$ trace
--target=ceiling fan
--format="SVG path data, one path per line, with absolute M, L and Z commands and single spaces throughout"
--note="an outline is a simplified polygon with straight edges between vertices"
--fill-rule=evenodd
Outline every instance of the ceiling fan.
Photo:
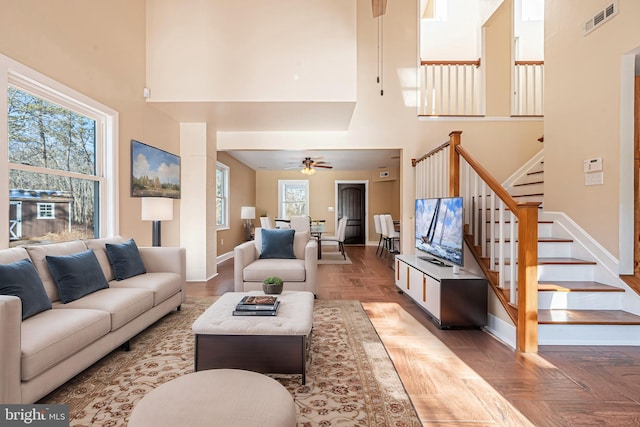
M 302 168 L 300 172 L 306 175 L 312 175 L 316 172 L 315 168 L 320 168 L 331 169 L 334 167 L 323 161 L 314 161 L 309 157 L 305 157 L 302 161 L 303 170 Z

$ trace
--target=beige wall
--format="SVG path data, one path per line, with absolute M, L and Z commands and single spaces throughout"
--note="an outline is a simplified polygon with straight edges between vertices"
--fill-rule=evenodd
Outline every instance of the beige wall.
M 135 238 L 139 245 L 151 245 L 151 223 L 141 221 L 140 198 L 130 198 L 130 140 L 135 139 L 176 154 L 179 154 L 179 127 L 174 120 L 146 104 L 142 94 L 145 83 L 145 0 L 84 1 L 60 0 L 53 2 L 38 0 L 0 0 L 0 53 L 5 55 L 119 112 L 119 152 L 120 174 L 119 184 L 120 200 L 120 235 Z M 174 202 L 174 220 L 162 223 L 162 244 L 168 246 L 179 246 L 180 200 Z
M 585 37 L 582 30 L 585 21 L 604 7 L 608 3 L 597 0 L 566 0 L 545 2 L 545 205 L 545 210 L 565 212 L 616 257 L 620 256 L 619 245 L 620 208 L 631 206 L 631 222 L 633 218 L 633 193 L 626 193 L 621 198 L 621 187 L 633 185 L 633 174 L 620 166 L 630 163 L 633 168 L 633 131 L 629 134 L 629 124 L 620 119 L 634 107 L 628 105 L 621 109 L 621 96 L 623 89 L 632 95 L 634 89 L 624 86 L 621 80 L 623 54 L 640 47 L 640 33 L 637 28 L 640 14 L 640 2 L 633 0 L 619 0 L 619 14 Z M 603 157 L 604 185 L 584 186 L 583 161 L 595 157 Z M 632 147 L 621 155 L 621 147 Z M 633 226 L 625 232 L 633 236 Z
M 336 226 L 336 181 L 357 181 L 368 182 L 368 223 L 367 227 L 368 241 L 377 241 L 378 237 L 375 232 L 373 221 L 373 214 L 387 212 L 398 218 L 400 201 L 399 196 L 400 185 L 398 180 L 382 181 L 374 181 L 374 172 L 368 171 L 337 171 L 321 170 L 309 178 L 304 177 L 297 169 L 292 171 L 256 171 L 256 205 L 257 215 L 265 214 L 273 219 L 278 216 L 278 180 L 308 180 L 310 199 L 309 208 L 312 219 L 322 219 L 326 221 L 325 229 L 331 234 L 335 234 Z M 328 207 L 333 207 L 335 211 L 329 212 Z
M 222 229 L 217 232 L 217 238 L 218 256 L 224 255 L 225 253 L 232 252 L 234 247 L 245 240 L 245 235 L 243 225 L 244 221 L 240 217 L 241 206 L 256 206 L 256 216 L 259 217 L 261 212 L 256 201 L 256 184 L 257 180 L 255 171 L 237 160 L 225 152 L 217 152 L 217 161 L 231 168 L 229 169 L 230 178 L 230 201 L 229 211 L 230 229 Z M 258 218 L 254 221 L 254 226 L 259 227 L 260 222 Z
M 149 0 L 147 4 L 148 60 L 147 81 L 151 90 L 151 99 L 155 101 L 307 101 L 311 100 L 352 101 L 356 93 L 356 10 L 354 1 L 334 0 L 269 0 L 189 0 L 188 5 L 182 0 Z
M 488 21 L 483 25 L 482 30 L 484 32 L 482 54 L 483 71 L 485 75 L 486 94 L 486 115 L 491 117 L 496 116 L 509 116 L 511 112 L 511 84 L 512 54 L 513 0 L 505 0 L 497 9 Z

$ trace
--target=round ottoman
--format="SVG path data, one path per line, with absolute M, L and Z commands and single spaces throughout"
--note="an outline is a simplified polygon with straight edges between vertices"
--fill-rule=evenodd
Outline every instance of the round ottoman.
M 169 426 L 173 427 L 222 426 L 266 427 L 270 426 L 277 427 L 296 426 L 296 409 L 292 396 L 279 382 L 265 375 L 249 371 L 230 369 L 211 369 L 188 374 L 168 382 L 151 391 L 134 407 L 128 423 L 129 427 L 150 427 Z

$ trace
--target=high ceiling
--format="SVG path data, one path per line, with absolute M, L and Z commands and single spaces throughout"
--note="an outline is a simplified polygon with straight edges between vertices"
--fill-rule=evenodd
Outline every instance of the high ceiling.
M 296 151 L 292 150 L 284 151 L 268 150 L 260 151 L 256 150 L 248 151 L 227 151 L 231 156 L 255 170 L 281 170 L 302 168 L 302 162 L 305 157 L 309 157 L 315 161 L 322 161 L 329 165 L 333 166 L 333 171 L 375 170 L 375 169 L 396 168 L 400 165 L 400 154 L 399 150 L 384 149 L 386 150 L 314 150 Z

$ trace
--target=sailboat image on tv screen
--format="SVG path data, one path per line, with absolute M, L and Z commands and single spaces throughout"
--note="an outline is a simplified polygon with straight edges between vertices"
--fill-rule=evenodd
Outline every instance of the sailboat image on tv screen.
M 451 198 L 423 199 L 416 200 L 416 248 L 440 259 L 458 265 L 463 266 L 463 209 L 462 198 L 458 197 Z

